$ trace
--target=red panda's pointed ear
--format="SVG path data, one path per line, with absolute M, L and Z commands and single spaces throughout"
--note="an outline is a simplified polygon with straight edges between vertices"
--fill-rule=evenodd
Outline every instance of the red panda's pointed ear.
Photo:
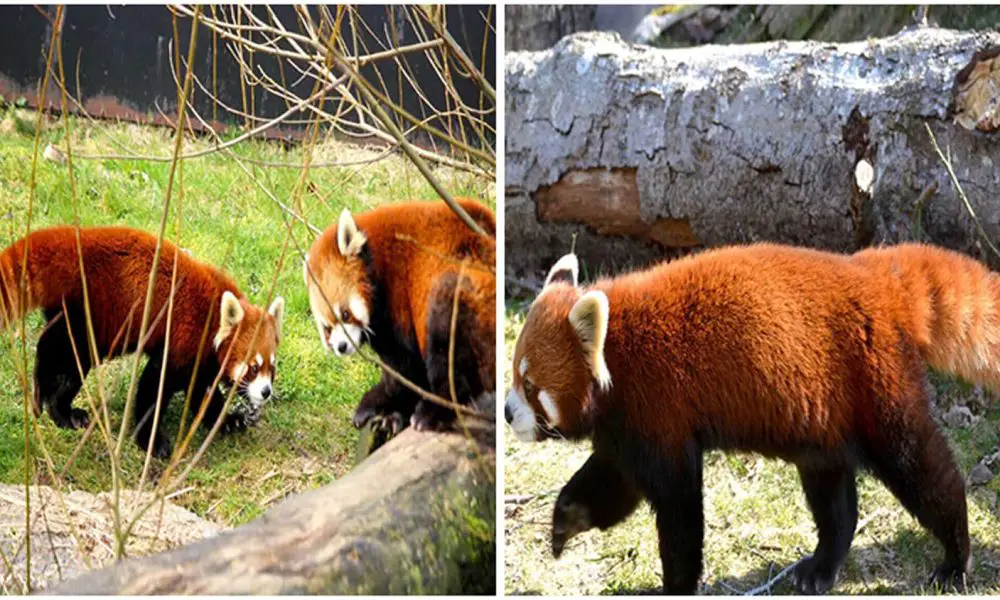
M 566 282 L 573 286 L 577 286 L 579 265 L 576 255 L 571 253 L 565 255 L 556 262 L 550 270 L 546 278 L 543 288 L 555 282 Z
M 341 255 L 347 257 L 359 254 L 367 240 L 366 236 L 358 228 L 349 210 L 345 208 L 341 213 L 338 224 L 337 237 L 338 249 Z
M 243 319 L 245 312 L 238 299 L 231 291 L 225 291 L 222 296 L 220 308 L 220 325 L 214 340 L 214 345 L 217 350 L 221 344 L 231 333 Z
M 276 339 L 280 340 L 283 315 L 285 303 L 283 297 L 277 296 L 268 309 L 268 313 L 273 317 L 275 324 Z
M 606 295 L 602 291 L 593 290 L 587 292 L 580 297 L 570 311 L 569 320 L 581 344 L 591 370 L 592 375 L 601 389 L 608 389 L 611 385 L 611 376 L 604 358 L 604 346 L 607 333 L 609 314 L 609 303 Z

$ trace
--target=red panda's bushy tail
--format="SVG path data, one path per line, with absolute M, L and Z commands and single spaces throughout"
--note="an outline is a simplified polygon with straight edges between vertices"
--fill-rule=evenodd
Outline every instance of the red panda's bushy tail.
M 901 326 L 915 339 L 927 363 L 936 369 L 957 375 L 1000 391 L 1000 276 L 970 257 L 946 249 L 911 243 L 888 247 L 868 249 L 855 254 L 851 260 L 874 270 L 893 288 L 891 281 L 898 283 L 893 301 L 900 316 Z

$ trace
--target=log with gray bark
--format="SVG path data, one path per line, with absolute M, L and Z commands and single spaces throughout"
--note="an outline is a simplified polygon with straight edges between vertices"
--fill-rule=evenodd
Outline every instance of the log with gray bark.
M 421 433 L 406 429 L 337 482 L 323 488 L 289 499 L 252 523 L 171 552 L 133 560 L 81 576 L 49 591 L 59 594 L 334 594 L 425 594 L 492 593 L 495 586 L 495 472 L 491 430 L 480 431 L 480 442 L 457 434 Z
M 1000 143 L 994 135 L 957 126 L 951 106 L 956 78 L 977 51 L 1000 43 L 997 33 L 976 34 L 923 27 L 883 39 L 842 44 L 790 42 L 664 50 L 628 45 L 612 34 L 586 33 L 566 37 L 549 51 L 509 53 L 505 59 L 506 111 L 506 267 L 509 278 L 533 277 L 569 248 L 572 233 L 578 232 L 577 253 L 593 266 L 615 267 L 646 262 L 699 247 L 764 239 L 845 251 L 876 243 L 921 238 L 997 262 L 980 250 L 975 227 L 933 148 L 924 125 L 929 124 L 942 147 L 950 147 L 959 180 L 990 237 L 1000 240 L 1000 204 L 993 195 L 1000 178 Z M 863 159 L 874 168 L 874 182 L 870 190 L 857 187 L 858 162 Z

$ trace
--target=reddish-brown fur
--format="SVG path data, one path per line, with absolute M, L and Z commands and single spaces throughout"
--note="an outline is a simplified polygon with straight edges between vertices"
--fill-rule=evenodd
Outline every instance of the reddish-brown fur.
M 177 277 L 167 362 L 168 376 L 175 373 L 190 376 L 208 321 L 208 331 L 202 351 L 201 377 L 214 376 L 224 366 L 224 376 L 230 375 L 233 366 L 259 353 L 267 359 L 266 369 L 273 368 L 269 361 L 277 346 L 277 332 L 274 320 L 266 311 L 247 302 L 234 282 L 218 269 L 195 260 L 168 241 L 163 241 L 150 316 L 151 325 L 144 351 L 152 356 L 162 354 L 166 341 L 166 309 L 176 257 Z M 121 227 L 95 227 L 80 229 L 80 245 L 86 270 L 89 301 L 96 346 L 102 357 L 114 346 L 115 355 L 133 352 L 137 346 L 156 238 L 143 231 Z M 77 334 L 83 331 L 83 289 L 80 274 L 76 230 L 71 227 L 54 227 L 35 231 L 0 253 L 0 325 L 7 326 L 26 312 L 41 308 L 50 320 L 62 314 L 64 301 L 70 315 L 71 325 Z M 220 298 L 225 291 L 233 293 L 246 313 L 235 334 L 230 334 L 217 349 L 213 348 L 213 337 L 218 329 Z M 26 299 L 22 305 L 19 289 L 24 248 L 27 243 Z M 53 324 L 53 334 L 65 334 L 66 324 Z M 77 343 L 77 353 L 86 353 L 86 336 Z M 263 317 L 264 321 L 256 340 L 252 339 L 257 324 Z M 42 350 L 40 342 L 39 368 L 44 369 Z M 229 354 L 225 365 L 220 362 Z M 62 370 L 66 365 L 53 365 Z
M 358 291 L 372 312 L 371 323 L 374 333 L 368 341 L 384 360 L 423 387 L 436 387 L 431 363 L 437 350 L 428 349 L 428 341 L 435 337 L 427 326 L 447 318 L 442 312 L 446 308 L 450 316 L 454 277 L 462 260 L 466 260 L 461 297 L 463 309 L 458 330 L 469 330 L 474 373 L 470 377 L 488 383 L 488 390 L 493 390 L 495 323 L 495 223 L 493 213 L 481 203 L 463 199 L 458 202 L 490 236 L 482 236 L 469 229 L 444 202 L 436 201 L 387 204 L 354 216 L 357 227 L 367 238 L 364 252 L 356 256 L 342 256 L 338 249 L 337 224 L 331 225 L 313 244 L 309 252 L 309 266 L 326 300 L 313 308 L 320 311 L 327 322 L 336 323 L 340 320 L 329 308 L 334 305 L 345 306 L 352 291 Z M 374 414 L 368 409 L 376 405 L 387 405 L 388 397 L 409 394 L 387 377 L 362 403 L 354 423 L 361 425 Z M 312 278 L 307 274 L 307 286 L 314 288 Z
M 412 332 L 421 353 L 425 351 L 428 299 L 435 283 L 442 273 L 457 270 L 456 257 L 470 256 L 473 260 L 465 273 L 477 283 L 469 300 L 477 305 L 476 314 L 482 317 L 483 329 L 493 330 L 495 326 L 495 289 L 489 284 L 496 279 L 482 268 L 494 269 L 495 243 L 494 238 L 477 235 L 458 219 L 447 205 L 439 201 L 386 204 L 353 216 L 359 228 L 367 236 L 369 245 L 379 250 L 373 256 L 372 270 L 387 283 L 388 303 L 392 321 L 400 330 Z M 338 284 L 345 282 L 363 286 L 365 299 L 371 304 L 374 290 L 367 280 L 366 267 L 361 259 L 355 257 L 343 258 L 337 250 L 337 227 L 333 224 L 314 242 L 309 253 L 311 265 L 330 303 L 338 299 Z M 459 200 L 460 205 L 493 236 L 495 232 L 494 216 L 483 204 L 470 200 Z
M 531 308 L 514 353 L 514 384 L 538 416 L 547 414 L 538 399 L 540 389 L 558 399 L 558 432 L 568 437 L 592 435 L 603 474 L 594 466 L 571 485 L 577 490 L 586 477 L 606 480 L 620 468 L 654 505 L 668 497 L 679 514 L 683 503 L 700 504 L 700 500 L 664 490 L 649 471 L 662 464 L 663 472 L 700 481 L 700 451 L 709 448 L 737 448 L 784 458 L 799 465 L 808 494 L 821 506 L 820 480 L 836 481 L 855 464 L 869 465 L 926 527 L 942 538 L 948 553 L 942 577 L 963 573 L 969 552 L 963 486 L 945 443 L 930 419 L 923 387 L 924 363 L 993 386 L 1000 382 L 1000 279 L 976 261 L 953 252 L 916 244 L 867 250 L 851 256 L 766 244 L 714 250 L 612 279 L 603 279 L 585 290 L 561 282 L 548 285 Z M 613 383 L 606 392 L 597 388 L 568 317 L 572 306 L 587 289 L 604 291 L 610 308 L 604 356 Z M 663 539 L 668 517 L 660 518 L 665 588 L 690 592 L 692 566 L 679 576 L 684 557 L 671 555 Z M 828 518 L 853 534 L 853 477 L 831 493 L 845 495 Z M 831 534 L 826 550 L 846 553 L 841 534 Z M 835 575 L 842 555 L 828 560 L 835 565 L 831 579 L 799 591 L 822 591 Z M 634 510 L 634 500 L 613 509 L 616 522 Z M 556 521 L 565 520 L 571 501 L 562 501 Z M 682 465 L 698 456 L 696 472 Z M 627 464 L 641 456 L 645 467 Z M 598 503 L 613 506 L 617 500 L 604 498 Z M 809 477 L 818 470 L 829 473 L 822 478 Z M 517 368 L 527 356 L 525 375 Z

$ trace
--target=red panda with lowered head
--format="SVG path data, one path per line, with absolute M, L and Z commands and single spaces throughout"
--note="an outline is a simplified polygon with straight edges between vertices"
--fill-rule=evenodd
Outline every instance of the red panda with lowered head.
M 187 389 L 192 377 L 197 376 L 192 396 L 195 409 L 221 370 L 221 382 L 235 386 L 256 410 L 271 396 L 284 304 L 283 298 L 276 298 L 267 310 L 248 303 L 230 277 L 210 265 L 198 262 L 164 239 L 157 273 L 146 341 L 142 349 L 149 359 L 139 379 L 135 402 L 136 441 L 144 453 L 149 445 L 162 368 L 166 362 L 159 423 L 152 446 L 155 457 L 167 458 L 172 448 L 163 431 L 163 416 L 172 395 Z M 79 367 L 85 377 L 92 366 L 75 228 L 64 226 L 37 230 L 0 253 L 0 326 L 5 327 L 32 310 L 42 309 L 47 323 L 38 340 L 35 373 L 34 408 L 37 415 L 44 408 L 59 428 L 86 428 L 89 420 L 86 410 L 71 407 L 82 384 Z M 136 351 L 147 289 L 157 238 L 147 232 L 123 227 L 92 227 L 79 230 L 97 355 L 102 358 Z M 217 388 L 208 400 L 202 423 L 211 428 L 222 415 L 225 398 Z M 169 354 L 165 352 L 168 340 L 166 311 L 175 265 L 177 278 L 169 340 Z M 245 428 L 244 415 L 233 413 L 225 416 L 224 431 Z M 202 340 L 208 316 L 214 321 L 203 345 Z M 23 274 L 25 282 L 24 302 L 19 292 Z M 27 245 L 26 272 L 22 272 L 22 259 Z
M 421 201 L 387 204 L 354 216 L 345 208 L 338 221 L 314 241 L 303 265 L 313 317 L 323 346 L 338 356 L 351 355 L 361 344 L 368 343 L 384 362 L 418 386 L 444 398 L 451 398 L 448 359 L 454 296 L 459 289 L 459 305 L 455 332 L 454 373 L 455 395 L 459 403 L 483 402 L 495 392 L 495 223 L 493 213 L 486 206 L 468 199 L 458 202 L 489 236 L 476 234 L 442 201 Z M 386 418 L 395 431 L 410 422 L 418 431 L 448 429 L 456 415 L 453 410 L 422 398 L 389 373 L 383 373 L 381 381 L 364 395 L 352 420 L 359 429 L 374 418 Z M 458 273 L 461 261 L 467 262 L 460 283 Z
M 819 533 L 816 551 L 793 570 L 797 593 L 824 593 L 833 586 L 850 547 L 857 522 L 856 469 L 868 469 L 944 547 L 944 559 L 934 570 L 933 581 L 961 588 L 971 560 L 964 483 L 944 438 L 930 415 L 925 386 L 926 364 L 994 387 L 1000 379 L 1000 278 L 972 258 L 917 243 L 866 250 L 850 256 L 770 244 L 716 249 L 579 288 L 576 257 L 565 255 L 550 271 L 543 289 L 530 308 L 513 355 L 513 384 L 505 403 L 505 417 L 523 442 L 555 437 L 592 439 L 593 454 L 562 490 L 554 508 L 552 542 L 557 557 L 573 534 L 595 527 L 606 529 L 622 521 L 646 498 L 656 513 L 665 593 L 695 593 L 702 569 L 702 454 L 711 449 L 751 451 L 795 463 Z

